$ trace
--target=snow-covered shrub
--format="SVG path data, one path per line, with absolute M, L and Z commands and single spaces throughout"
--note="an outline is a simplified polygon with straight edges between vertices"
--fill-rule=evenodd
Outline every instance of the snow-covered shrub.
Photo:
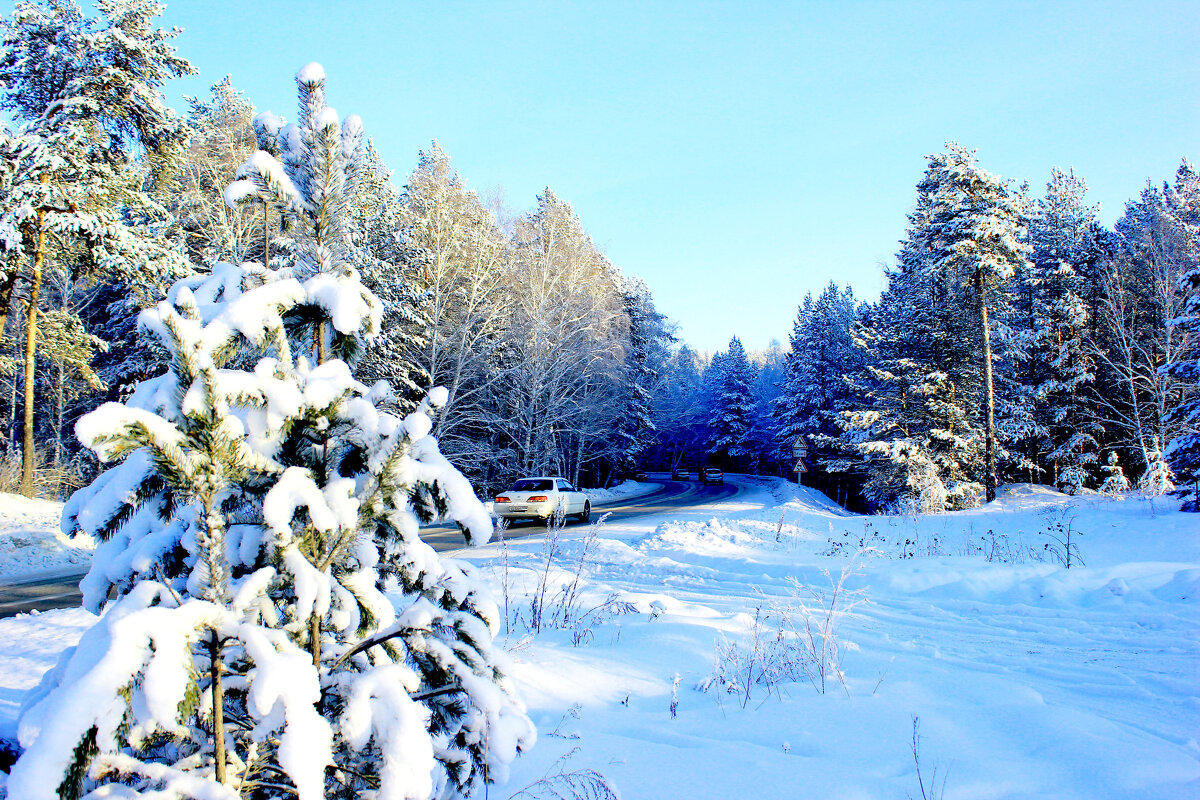
M 744 709 L 758 688 L 779 695 L 783 684 L 806 680 L 822 695 L 834 681 L 846 687 L 842 666 L 842 652 L 855 646 L 840 638 L 840 625 L 865 599 L 863 591 L 847 586 L 850 579 L 859 571 L 860 563 L 857 556 L 844 565 L 836 578 L 827 570 L 821 571 L 829 584 L 828 588 L 806 585 L 792 578 L 790 596 L 784 600 L 767 603 L 756 608 L 745 640 L 732 640 L 722 635 L 715 644 L 713 673 L 696 686 L 701 692 L 715 690 L 736 696 Z
M 1143 494 L 1153 497 L 1167 494 L 1175 489 L 1174 474 L 1170 466 L 1164 458 L 1160 449 L 1158 439 L 1154 438 L 1154 443 L 1147 454 L 1147 468 L 1139 480 L 1138 487 Z
M 1108 474 L 1099 489 L 1100 493 L 1111 497 L 1120 498 L 1131 488 L 1130 483 L 1118 461 L 1118 457 L 1116 451 L 1111 451 L 1106 465 L 1101 468 Z
M 1067 569 L 1076 566 L 1086 566 L 1077 544 L 1082 533 L 1074 528 L 1076 516 L 1069 507 L 1049 509 L 1046 513 L 1046 528 L 1037 534 L 1047 539 L 1042 551 Z
M 548 629 L 571 630 L 573 644 L 577 647 L 594 639 L 594 629 L 615 617 L 636 612 L 636 607 L 617 593 L 609 593 L 593 604 L 586 595 L 587 580 L 602 529 L 608 514 L 593 520 L 583 537 L 576 540 L 573 554 L 564 548 L 563 535 L 567 521 L 561 510 L 547 522 L 546 534 L 542 537 L 540 550 L 536 557 L 532 591 L 522 595 L 515 594 L 510 575 L 507 545 L 504 552 L 504 573 L 499 577 L 504 594 L 505 632 L 522 619 L 527 606 L 528 618 L 525 628 L 531 633 L 536 634 Z M 510 615 L 510 605 L 518 606 Z
M 446 517 L 457 520 L 475 542 L 491 535 L 490 520 L 465 479 L 444 459 L 429 432 L 447 393 L 436 389 L 403 420 L 383 409 L 390 387 L 356 382 L 348 363 L 379 328 L 380 305 L 358 278 L 356 249 L 339 221 L 361 144 L 361 126 L 351 117 L 343 125 L 323 101 L 324 76 L 317 64 L 300 71 L 301 125 L 278 128 L 278 158 L 262 150 L 250 158 L 226 198 L 260 197 L 289 218 L 295 240 L 291 265 L 216 264 L 210 273 L 182 279 L 140 322 L 171 353 L 168 372 L 141 383 L 126 403 L 108 403 L 80 420 L 76 434 L 103 462 L 119 461 L 69 500 L 63 515 L 64 532 L 84 531 L 103 540 L 83 587 L 85 604 L 104 615 L 32 695 L 19 724 L 24 754 L 14 767 L 8 789 L 11 797 L 159 797 L 252 798 L 281 796 L 409 798 L 462 796 L 506 776 L 508 764 L 536 735 L 505 675 L 507 661 L 492 643 L 500 622 L 495 604 L 468 566 L 441 559 L 418 536 L 419 522 Z
M 1057 482 L 1059 490 L 1065 494 L 1072 496 L 1078 495 L 1084 487 L 1089 476 L 1084 468 L 1077 466 L 1068 466 L 1059 473 Z

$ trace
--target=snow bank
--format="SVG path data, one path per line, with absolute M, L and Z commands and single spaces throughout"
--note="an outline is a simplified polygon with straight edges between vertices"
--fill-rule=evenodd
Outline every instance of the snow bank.
M 582 490 L 590 499 L 593 505 L 609 504 L 624 500 L 640 497 L 651 494 L 661 489 L 663 485 L 659 483 L 641 482 L 626 480 L 607 489 L 586 489 Z
M 20 495 L 0 493 L 0 583 L 8 583 L 49 573 L 85 570 L 90 563 L 96 543 L 89 535 L 67 537 L 58 530 L 63 508 L 63 503 L 47 500 L 26 498 Z

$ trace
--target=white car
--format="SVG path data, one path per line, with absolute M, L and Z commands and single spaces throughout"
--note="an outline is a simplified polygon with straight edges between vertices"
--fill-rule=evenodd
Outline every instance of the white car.
M 560 508 L 564 517 L 575 516 L 580 522 L 588 522 L 591 512 L 590 500 L 584 493 L 577 491 L 566 479 L 559 477 L 529 477 L 515 481 L 512 490 L 499 494 L 494 498 L 493 513 L 497 518 L 514 519 L 530 518 L 545 521 L 552 517 Z

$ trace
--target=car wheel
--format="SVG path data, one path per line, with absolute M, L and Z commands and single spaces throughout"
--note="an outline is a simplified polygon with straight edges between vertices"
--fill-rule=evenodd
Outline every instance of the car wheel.
M 588 523 L 590 519 L 591 513 L 590 501 L 585 501 L 584 509 L 576 518 L 582 523 Z

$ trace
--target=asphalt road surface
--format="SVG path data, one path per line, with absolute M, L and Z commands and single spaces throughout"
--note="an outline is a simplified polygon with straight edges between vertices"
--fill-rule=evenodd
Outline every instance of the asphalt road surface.
M 593 510 L 593 519 L 602 514 L 609 514 L 609 522 L 614 524 L 641 516 L 667 514 L 736 494 L 738 490 L 736 486 L 729 484 L 711 486 L 701 485 L 694 481 L 682 482 L 651 475 L 652 480 L 663 483 L 662 488 L 652 494 L 608 505 L 596 505 Z M 82 599 L 77 585 L 85 572 L 60 575 L 0 586 L 0 618 L 33 611 L 78 606 Z M 464 547 L 464 538 L 457 526 L 439 525 L 422 529 L 422 538 L 438 552 L 449 552 Z M 535 536 L 545 531 L 545 524 L 532 521 L 522 521 L 511 524 L 505 535 L 507 539 Z

